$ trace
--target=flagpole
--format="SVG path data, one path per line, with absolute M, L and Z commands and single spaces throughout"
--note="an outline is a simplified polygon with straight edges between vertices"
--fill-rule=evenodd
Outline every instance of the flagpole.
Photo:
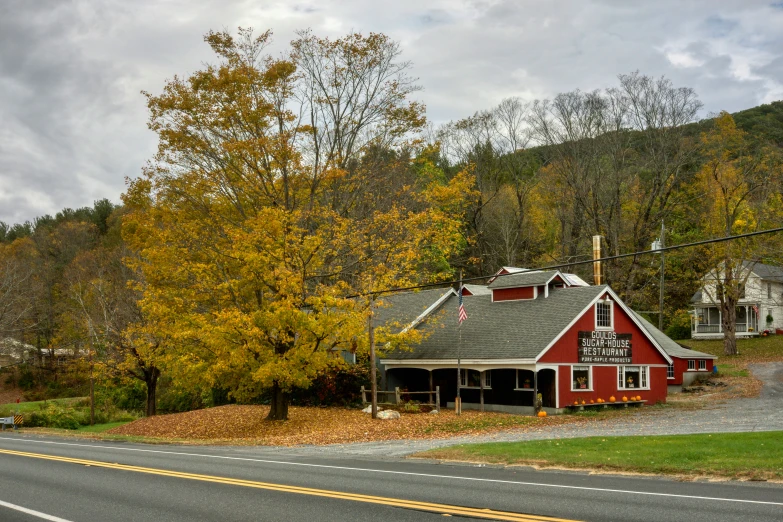
M 455 403 L 455 413 L 460 416 L 461 413 L 461 345 L 462 341 L 461 328 L 462 321 L 458 316 L 458 338 L 457 361 L 457 397 Z M 462 298 L 463 277 L 462 270 L 460 270 L 459 296 L 460 302 Z

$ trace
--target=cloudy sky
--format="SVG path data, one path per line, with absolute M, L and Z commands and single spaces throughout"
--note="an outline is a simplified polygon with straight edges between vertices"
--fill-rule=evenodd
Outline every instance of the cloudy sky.
M 155 148 L 155 137 L 146 128 L 146 109 L 140 91 L 159 92 L 166 78 L 190 73 L 213 59 L 201 36 L 211 29 L 246 27 L 275 31 L 275 53 L 285 48 L 297 29 L 312 28 L 316 35 L 338 37 L 350 31 L 386 33 L 402 43 L 405 58 L 413 62 L 430 120 L 437 124 L 493 106 L 505 97 L 547 98 L 572 89 L 590 90 L 614 85 L 616 74 L 637 70 L 646 75 L 665 75 L 678 86 L 692 86 L 705 104 L 704 115 L 722 110 L 735 111 L 783 98 L 783 0 L 659 0 L 655 1 L 597 0 L 550 1 L 540 0 L 246 0 L 0 0 L 0 222 L 20 222 L 65 208 L 89 205 L 104 196 L 118 203 L 127 177 L 135 177 Z

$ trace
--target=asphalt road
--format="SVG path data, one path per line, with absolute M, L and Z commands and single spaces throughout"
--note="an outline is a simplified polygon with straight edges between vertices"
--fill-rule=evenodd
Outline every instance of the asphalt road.
M 0 521 L 173 521 L 346 521 L 386 521 L 443 520 L 445 514 L 475 519 L 477 513 L 466 508 L 491 509 L 510 520 L 520 513 L 575 520 L 662 521 L 783 520 L 783 484 L 682 482 L 665 479 L 454 465 L 422 461 L 316 457 L 286 454 L 284 449 L 275 453 L 253 448 L 187 446 L 154 446 L 45 438 L 8 433 L 0 435 Z

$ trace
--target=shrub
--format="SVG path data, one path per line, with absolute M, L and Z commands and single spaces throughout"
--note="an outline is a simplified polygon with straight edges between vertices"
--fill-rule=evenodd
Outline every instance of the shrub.
M 665 334 L 673 340 L 682 340 L 691 338 L 691 320 L 690 316 L 686 310 L 678 310 L 674 315 L 669 325 L 665 330 Z
M 45 427 L 65 429 L 78 429 L 84 422 L 84 415 L 76 410 L 61 408 L 51 404 L 50 406 L 40 411 L 28 413 L 24 417 L 24 425 L 31 427 Z M 89 416 L 86 420 L 89 425 Z

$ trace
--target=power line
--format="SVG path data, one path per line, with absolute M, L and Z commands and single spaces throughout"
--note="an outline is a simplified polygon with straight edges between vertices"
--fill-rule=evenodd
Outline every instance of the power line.
M 462 282 L 484 281 L 489 278 L 510 276 L 528 272 L 551 270 L 625 258 L 649 254 L 654 254 L 698 246 L 723 242 L 772 233 L 783 232 L 783 227 L 730 236 L 659 248 L 655 250 L 647 250 L 582 261 L 577 261 L 555 265 L 550 265 L 538 268 L 522 269 L 516 272 L 505 274 L 495 274 L 465 278 Z M 458 280 L 433 283 L 428 283 L 404 287 L 391 288 L 365 293 L 348 296 L 348 298 L 354 298 L 362 296 L 373 295 L 377 296 L 382 294 L 420 289 L 442 287 L 447 285 L 452 286 L 460 282 Z

